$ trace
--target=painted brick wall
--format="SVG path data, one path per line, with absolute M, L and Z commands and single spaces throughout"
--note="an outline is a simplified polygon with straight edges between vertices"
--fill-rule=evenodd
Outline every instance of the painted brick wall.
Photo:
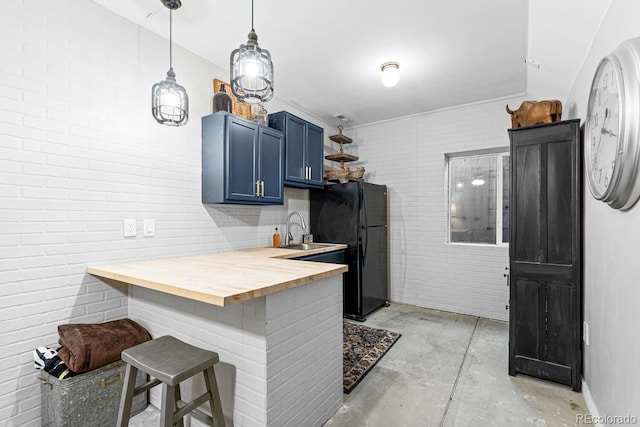
M 230 425 L 245 426 L 255 426 L 266 425 L 266 391 L 264 385 L 266 378 L 266 341 L 264 332 L 265 324 L 265 297 L 224 307 L 219 307 L 150 290 L 132 286 L 133 292 L 129 301 L 131 312 L 129 316 L 148 329 L 153 336 L 173 335 L 193 345 L 215 351 L 219 354 L 220 361 L 215 368 L 225 418 Z M 204 392 L 204 382 L 200 375 L 180 386 L 184 401 L 189 401 Z M 153 405 L 159 408 L 161 404 L 161 393 L 158 386 L 151 391 L 150 400 Z M 210 414 L 208 404 L 201 408 Z
M 179 83 L 186 87 L 190 98 L 190 123 L 178 129 L 158 125 L 150 115 L 150 86 L 165 77 L 168 65 L 167 41 L 89 1 L 18 0 L 7 3 L 0 16 L 0 346 L 2 356 L 0 364 L 0 426 L 40 426 L 40 390 L 32 360 L 32 350 L 38 346 L 57 343 L 57 324 L 104 321 L 127 316 L 126 290 L 108 286 L 84 273 L 86 265 L 226 250 L 270 244 L 275 224 L 283 231 L 287 211 L 299 210 L 308 218 L 308 199 L 306 191 L 286 189 L 284 207 L 203 206 L 200 201 L 200 117 L 211 112 L 212 78 L 228 79 L 226 72 L 178 47 L 174 48 L 174 67 Z M 276 100 L 269 102 L 269 112 L 285 109 L 326 127 L 322 122 Z M 138 237 L 122 238 L 122 219 L 137 218 Z M 156 237 L 142 237 L 142 219 L 156 219 Z M 296 227 L 293 234 L 299 239 L 300 229 Z
M 225 417 L 230 426 L 321 426 L 342 404 L 342 277 L 331 277 L 326 279 L 249 301 L 220 307 L 168 295 L 156 291 L 134 287 L 129 303 L 131 317 L 149 330 L 153 336 L 172 335 L 194 345 L 216 351 L 221 358 L 215 369 Z M 188 401 L 204 392 L 204 383 L 199 376 L 181 386 L 183 399 Z M 160 391 L 157 387 L 151 393 L 151 404 L 160 407 Z M 201 426 L 199 422 L 193 421 L 193 426 Z
M 327 279 L 267 296 L 266 300 L 267 372 L 267 388 L 268 426 L 320 426 L 339 409 L 343 402 L 342 295 L 342 276 Z
M 521 99 L 497 101 L 447 110 L 354 128 L 344 132 L 355 140 L 348 152 L 358 155 L 361 160 L 353 166 L 363 165 L 367 170 L 365 178 L 371 182 L 389 186 L 390 208 L 390 252 L 391 300 L 431 308 L 507 320 L 508 289 L 503 274 L 508 263 L 508 249 L 504 247 L 453 245 L 447 243 L 447 178 L 445 172 L 445 153 L 509 146 L 507 130 L 510 126 L 509 116 L 504 109 L 505 104 L 519 105 Z

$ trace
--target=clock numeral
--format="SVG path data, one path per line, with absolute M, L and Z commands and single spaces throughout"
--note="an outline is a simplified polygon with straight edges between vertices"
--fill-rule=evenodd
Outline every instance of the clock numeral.
M 609 183 L 608 174 L 605 174 L 605 178 L 604 185 L 606 187 L 608 187 Z

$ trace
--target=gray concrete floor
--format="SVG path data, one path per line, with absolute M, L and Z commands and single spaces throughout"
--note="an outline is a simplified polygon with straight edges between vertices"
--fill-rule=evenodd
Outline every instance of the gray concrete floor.
M 367 320 L 366 325 L 399 332 L 403 335 L 385 356 L 350 394 L 345 396 L 343 407 L 326 423 L 324 427 L 431 426 L 461 427 L 576 426 L 576 414 L 588 412 L 582 395 L 566 387 L 520 375 L 513 377 L 508 376 L 508 323 L 403 305 L 393 304 L 374 313 Z
M 507 374 L 508 352 L 508 323 L 397 304 L 372 314 L 364 324 L 401 333 L 402 337 L 351 393 L 345 396 L 343 407 L 326 423 L 324 427 L 454 427 L 575 426 L 577 414 L 587 414 L 587 409 L 583 397 L 566 387 L 524 376 L 511 377 Z M 159 411 L 151 406 L 147 410 L 131 419 L 130 427 L 159 425 Z

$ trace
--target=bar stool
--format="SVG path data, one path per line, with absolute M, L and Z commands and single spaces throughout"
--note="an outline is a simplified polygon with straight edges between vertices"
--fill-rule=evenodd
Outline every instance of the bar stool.
M 203 422 L 216 427 L 225 427 L 225 422 L 222 412 L 221 403 L 213 366 L 220 360 L 217 353 L 192 346 L 171 336 L 163 336 L 121 351 L 121 359 L 127 363 L 118 417 L 118 427 L 128 427 L 133 397 L 150 389 L 162 383 L 161 426 L 168 427 L 176 425 L 183 427 L 183 417 L 193 411 L 193 416 Z M 180 383 L 200 372 L 203 373 L 207 391 L 189 403 L 182 401 L 180 393 Z M 136 376 L 139 369 L 153 378 L 144 385 L 135 386 Z M 208 416 L 197 408 L 206 401 L 210 403 L 212 417 Z

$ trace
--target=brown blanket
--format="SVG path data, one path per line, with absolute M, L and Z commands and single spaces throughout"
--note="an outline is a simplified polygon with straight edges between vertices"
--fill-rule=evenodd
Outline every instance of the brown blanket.
M 63 347 L 59 350 L 58 355 L 71 370 L 77 373 L 93 370 L 118 360 L 120 360 L 122 351 L 128 348 L 147 341 L 151 339 L 149 332 L 143 327 L 131 319 L 123 319 L 96 324 L 70 324 L 58 326 L 59 342 Z

